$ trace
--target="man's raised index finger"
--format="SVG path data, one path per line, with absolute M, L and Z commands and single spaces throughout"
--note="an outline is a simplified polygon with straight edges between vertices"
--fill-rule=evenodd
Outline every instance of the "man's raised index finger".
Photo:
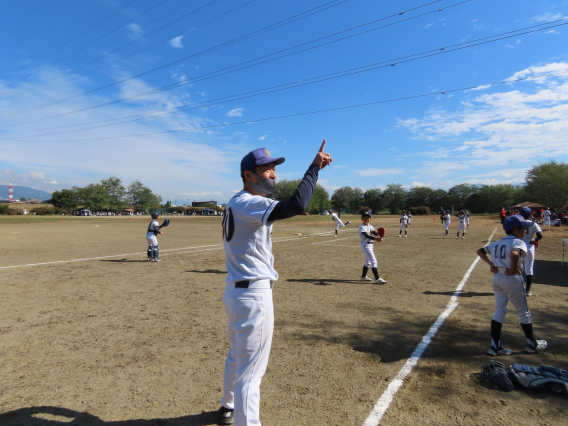
M 324 148 L 326 143 L 326 140 L 324 139 L 319 151 L 320 152 L 324 153 L 322 152 L 324 152 Z

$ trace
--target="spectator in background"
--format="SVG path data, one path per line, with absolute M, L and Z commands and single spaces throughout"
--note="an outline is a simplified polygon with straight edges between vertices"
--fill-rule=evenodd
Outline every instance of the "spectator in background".
M 500 212 L 500 218 L 501 224 L 505 221 L 507 214 L 507 212 L 506 212 L 504 207 L 503 206 Z
M 543 226 L 550 226 L 551 213 L 549 208 L 547 206 L 543 213 Z

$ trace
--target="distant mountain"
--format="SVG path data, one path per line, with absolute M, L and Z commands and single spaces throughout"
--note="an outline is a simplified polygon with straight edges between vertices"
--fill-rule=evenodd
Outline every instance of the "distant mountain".
M 14 200 L 18 200 L 23 197 L 27 199 L 30 198 L 37 198 L 41 197 L 42 202 L 51 198 L 51 193 L 29 187 L 21 186 L 13 186 L 13 194 Z M 0 199 L 8 199 L 8 185 L 0 185 Z

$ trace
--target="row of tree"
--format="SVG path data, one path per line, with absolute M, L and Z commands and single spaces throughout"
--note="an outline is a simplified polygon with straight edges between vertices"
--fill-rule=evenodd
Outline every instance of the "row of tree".
M 434 189 L 427 187 L 414 187 L 408 190 L 399 184 L 389 184 L 382 190 L 377 188 L 364 191 L 359 188 L 343 187 L 336 190 L 331 198 L 331 206 L 337 210 L 344 209 L 350 212 L 358 212 L 362 205 L 369 206 L 374 212 L 387 211 L 394 214 L 411 207 L 425 206 L 436 212 L 442 207 L 449 209 L 452 205 L 457 209 L 467 209 L 473 213 L 496 213 L 503 207 L 508 208 L 525 201 L 529 201 L 539 203 L 555 209 L 561 209 L 568 201 L 568 163 L 559 163 L 551 161 L 532 167 L 527 173 L 525 185 L 498 184 L 494 185 L 471 185 L 466 183 L 454 186 L 447 191 L 442 189 Z
M 101 183 L 92 183 L 83 187 L 74 187 L 53 192 L 51 198 L 48 202 L 59 208 L 66 210 L 70 212 L 80 207 L 86 208 L 93 211 L 110 211 L 115 213 L 119 213 L 126 208 L 131 206 L 139 211 L 143 211 L 153 208 L 159 207 L 162 200 L 160 196 L 153 193 L 150 189 L 143 185 L 140 181 L 136 180 L 125 187 L 119 178 L 114 177 L 110 177 L 99 182 Z
M 317 184 L 311 199 L 306 210 L 309 214 L 317 214 L 325 210 L 331 209 L 331 202 L 327 190 L 321 185 Z M 276 182 L 275 191 L 271 198 L 278 200 L 283 200 L 291 197 L 294 192 L 297 188 L 301 181 L 301 179 L 289 180 L 284 179 Z

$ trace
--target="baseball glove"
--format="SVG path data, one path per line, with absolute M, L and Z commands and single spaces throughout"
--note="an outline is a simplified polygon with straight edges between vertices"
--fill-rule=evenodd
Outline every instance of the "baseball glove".
M 502 363 L 497 361 L 490 361 L 483 366 L 481 373 L 481 378 L 494 383 L 503 390 L 508 392 L 513 390 L 514 386 L 508 375 L 509 368 Z
M 535 241 L 534 244 L 535 249 L 537 249 L 539 246 L 539 242 L 537 241 Z
M 170 222 L 170 220 L 168 219 L 166 219 L 161 226 L 161 227 L 165 227 L 169 226 Z
M 377 229 L 377 232 L 380 238 L 384 238 L 384 237 L 386 234 L 386 229 L 383 227 L 381 227 Z

